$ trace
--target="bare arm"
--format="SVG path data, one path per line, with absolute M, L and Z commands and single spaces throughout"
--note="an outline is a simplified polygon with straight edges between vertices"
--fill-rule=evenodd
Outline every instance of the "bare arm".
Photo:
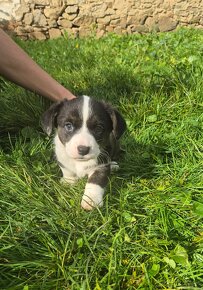
M 38 65 L 1 29 L 0 30 L 0 75 L 22 87 L 52 100 L 57 101 L 65 98 L 70 99 L 75 97 L 72 93 L 60 84 L 54 79 Z

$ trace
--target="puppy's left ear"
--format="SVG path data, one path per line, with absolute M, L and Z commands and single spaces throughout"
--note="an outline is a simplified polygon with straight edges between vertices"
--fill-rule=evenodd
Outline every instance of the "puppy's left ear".
M 105 104 L 106 109 L 110 116 L 112 121 L 113 127 L 113 133 L 115 138 L 118 139 L 120 138 L 125 131 L 126 129 L 126 123 L 124 119 L 120 113 L 114 108 L 111 105 L 107 104 L 107 105 Z
M 41 122 L 42 126 L 42 128 L 47 135 L 50 136 L 52 132 L 54 126 L 55 127 L 57 125 L 56 122 L 56 118 L 61 108 L 64 101 L 59 101 L 50 106 L 50 108 L 46 111 L 45 112 L 42 116 Z

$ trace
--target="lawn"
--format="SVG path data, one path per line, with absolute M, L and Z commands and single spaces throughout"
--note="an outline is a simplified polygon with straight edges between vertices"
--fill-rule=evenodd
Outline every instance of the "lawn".
M 126 152 L 120 161 L 120 170 L 112 176 L 106 191 L 104 207 L 87 212 L 80 208 L 80 201 L 85 183 L 84 179 L 72 187 L 60 184 L 60 171 L 53 157 L 52 139 L 44 134 L 40 126 L 40 116 L 49 105 L 49 101 L 24 90 L 0 78 L 0 191 L 0 289 L 42 290 L 118 290 L 203 289 L 203 130 L 203 30 L 181 29 L 172 33 L 125 36 L 110 35 L 99 40 L 93 37 L 85 39 L 71 39 L 67 37 L 41 42 L 16 40 L 38 63 L 60 82 L 77 95 L 84 94 L 109 101 L 120 110 L 127 122 L 128 129 L 122 139 L 122 145 Z

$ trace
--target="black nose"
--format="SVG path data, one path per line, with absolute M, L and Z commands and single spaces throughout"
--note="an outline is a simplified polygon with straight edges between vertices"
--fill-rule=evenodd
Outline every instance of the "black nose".
M 83 156 L 87 155 L 89 153 L 90 149 L 90 147 L 82 145 L 80 145 L 76 148 L 78 149 L 78 153 Z

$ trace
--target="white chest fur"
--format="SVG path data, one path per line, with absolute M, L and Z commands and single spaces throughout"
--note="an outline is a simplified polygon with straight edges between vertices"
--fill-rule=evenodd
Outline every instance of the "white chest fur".
M 55 151 L 57 159 L 64 167 L 65 171 L 70 171 L 74 177 L 74 174 L 77 178 L 81 178 L 83 177 L 91 174 L 94 169 L 98 166 L 98 163 L 96 158 L 88 160 L 76 160 L 72 158 L 69 157 L 67 153 L 66 148 L 61 142 L 58 136 L 59 135 L 56 135 L 54 141 L 55 147 Z

